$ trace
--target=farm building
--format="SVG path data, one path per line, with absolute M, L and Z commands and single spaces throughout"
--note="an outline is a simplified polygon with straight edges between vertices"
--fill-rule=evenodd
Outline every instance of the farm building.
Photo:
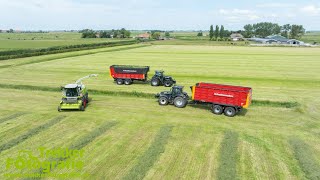
M 230 36 L 230 38 L 234 41 L 242 40 L 243 38 L 243 36 L 239 33 L 232 33 Z
M 270 44 L 276 43 L 279 44 L 286 44 L 299 45 L 303 45 L 304 43 L 304 42 L 294 39 L 288 39 L 282 36 L 278 35 L 270 35 L 272 36 L 268 36 L 265 38 L 249 38 L 246 40 L 252 41 L 259 42 L 257 43 Z
M 150 39 L 151 35 L 148 33 L 142 33 L 144 34 L 140 34 L 135 37 L 138 39 Z

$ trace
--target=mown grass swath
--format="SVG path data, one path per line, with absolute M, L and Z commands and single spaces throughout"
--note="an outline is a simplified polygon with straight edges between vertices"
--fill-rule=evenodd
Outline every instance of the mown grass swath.
M 97 48 L 110 47 L 125 45 L 129 45 L 137 43 L 139 41 L 133 40 L 129 41 L 106 42 L 102 43 L 84 44 L 65 46 L 61 46 L 51 47 L 40 49 L 25 49 L 6 51 L 0 51 L 0 60 L 4 60 L 11 59 L 26 57 L 37 56 L 51 54 L 67 52 L 83 50 L 93 49 Z
M 298 161 L 301 168 L 305 174 L 308 179 L 317 180 L 319 180 L 320 178 L 320 165 L 319 163 L 314 156 L 314 154 L 309 146 L 302 140 L 298 138 L 294 137 L 293 137 L 289 139 L 290 146 L 291 145 L 294 152 L 295 157 Z
M 114 126 L 119 123 L 115 121 L 109 121 L 102 124 L 89 133 L 85 135 L 78 140 L 73 143 L 69 146 L 69 149 L 75 149 L 79 150 L 83 148 L 90 143 Z M 69 157 L 64 158 L 62 157 L 58 158 L 54 159 L 60 161 L 65 161 L 69 159 Z M 45 172 L 43 172 L 43 168 L 42 170 L 41 168 L 36 171 L 40 173 L 41 174 L 45 174 Z M 51 167 L 51 170 L 55 168 L 56 167 Z
M 13 114 L 12 114 L 6 117 L 0 118 L 0 123 L 2 123 L 6 121 L 14 119 L 24 115 L 28 113 L 24 112 L 18 112 Z
M 134 166 L 124 178 L 128 180 L 143 179 L 149 169 L 151 169 L 153 165 L 158 159 L 161 154 L 165 151 L 165 147 L 170 136 L 173 126 L 166 125 L 166 126 L 161 127 L 154 140 L 150 146 L 139 159 L 137 163 Z
M 8 142 L 4 144 L 0 145 L 0 153 L 3 151 L 11 148 L 26 140 L 35 135 L 45 130 L 58 123 L 62 120 L 68 116 L 58 116 L 56 117 L 44 124 L 36 127 L 30 130 L 24 134 L 16 138 L 11 140 Z
M 237 174 L 236 170 L 238 151 L 237 153 L 238 143 L 238 133 L 229 130 L 225 132 L 223 142 L 222 140 L 220 151 L 219 162 L 219 166 L 217 170 L 217 179 L 228 179 L 232 180 L 237 178 Z

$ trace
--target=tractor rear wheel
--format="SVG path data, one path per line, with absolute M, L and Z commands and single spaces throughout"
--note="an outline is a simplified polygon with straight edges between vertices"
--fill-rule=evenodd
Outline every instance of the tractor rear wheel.
M 231 117 L 235 116 L 236 112 L 236 111 L 234 107 L 226 107 L 224 111 L 224 114 L 229 117 Z
M 174 105 L 179 108 L 184 108 L 187 104 L 187 100 L 182 97 L 176 97 L 174 100 Z
M 161 96 L 163 97 L 160 97 L 158 101 L 159 103 L 159 105 L 165 106 L 163 105 L 168 105 L 169 102 L 167 97 Z
M 122 85 L 123 83 L 123 79 L 116 79 L 116 83 L 119 85 Z
M 212 111 L 214 114 L 221 115 L 223 112 L 223 107 L 219 105 L 213 105 L 212 107 Z
M 131 85 L 132 84 L 132 80 L 130 79 L 125 79 L 124 82 L 125 85 Z
M 151 85 L 154 86 L 159 86 L 160 84 L 160 83 L 159 79 L 155 78 L 151 80 Z
M 165 81 L 164 84 L 165 87 L 171 87 L 173 84 L 173 82 L 171 81 Z

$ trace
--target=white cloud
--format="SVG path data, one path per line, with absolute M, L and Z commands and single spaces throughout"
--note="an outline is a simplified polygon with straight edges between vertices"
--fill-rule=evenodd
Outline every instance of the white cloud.
M 252 21 L 260 19 L 260 17 L 256 11 L 254 11 L 246 9 L 221 9 L 217 12 L 219 12 L 219 14 L 224 16 L 227 21 L 231 22 L 244 21 L 248 21 L 246 20 Z
M 308 15 L 320 15 L 320 7 L 313 5 L 308 5 L 303 7 L 299 10 L 302 12 Z
M 262 4 L 258 4 L 257 7 L 262 8 L 284 8 L 295 7 L 296 5 L 292 3 L 266 3 Z

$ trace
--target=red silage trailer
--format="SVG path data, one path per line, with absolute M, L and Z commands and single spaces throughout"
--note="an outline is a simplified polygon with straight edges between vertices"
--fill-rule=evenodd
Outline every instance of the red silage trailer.
M 232 117 L 243 108 L 247 108 L 251 104 L 252 92 L 252 88 L 248 87 L 235 86 L 218 84 L 204 83 L 197 83 L 195 86 L 191 86 L 192 94 L 192 99 L 194 102 L 207 103 L 212 104 L 212 112 L 215 114 L 222 114 L 224 111 L 224 115 Z
M 147 79 L 147 75 L 149 70 L 149 66 L 139 66 L 121 65 L 113 65 L 111 66 L 110 67 L 110 76 L 115 80 L 118 85 L 124 84 L 128 85 L 132 84 L 133 80 L 144 81 L 148 80 Z

